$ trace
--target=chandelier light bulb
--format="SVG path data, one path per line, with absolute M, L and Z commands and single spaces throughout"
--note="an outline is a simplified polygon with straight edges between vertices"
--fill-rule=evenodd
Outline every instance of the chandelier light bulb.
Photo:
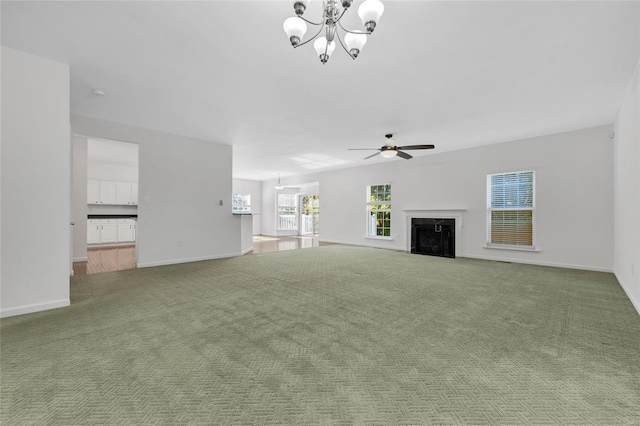
M 380 155 L 385 158 L 391 158 L 395 156 L 396 156 L 397 152 L 395 149 L 391 149 L 389 150 L 385 150 L 381 151 Z
M 327 39 L 324 37 L 319 37 L 314 43 L 314 47 L 316 51 L 318 56 L 323 64 L 326 63 L 334 50 L 336 45 L 334 41 L 327 43 Z
M 384 11 L 384 5 L 378 0 L 367 0 L 361 4 L 358 10 L 358 14 L 367 32 L 373 32 L 373 31 Z
M 367 36 L 363 34 L 359 34 L 347 33 L 344 39 L 348 50 L 352 57 L 356 58 L 360 52 L 367 41 Z
M 293 46 L 298 45 L 303 37 L 307 30 L 307 26 L 305 22 L 298 17 L 290 17 L 285 20 L 283 24 L 284 30 L 292 45 Z

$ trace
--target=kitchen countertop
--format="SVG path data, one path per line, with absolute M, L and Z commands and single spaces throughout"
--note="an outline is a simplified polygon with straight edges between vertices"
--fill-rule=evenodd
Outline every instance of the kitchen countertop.
M 137 215 L 125 214 L 121 215 L 88 215 L 88 219 L 137 219 Z

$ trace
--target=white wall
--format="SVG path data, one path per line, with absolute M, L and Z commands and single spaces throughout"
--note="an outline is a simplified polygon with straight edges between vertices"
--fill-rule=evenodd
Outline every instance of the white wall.
M 614 270 L 616 276 L 637 310 L 640 314 L 640 132 L 639 128 L 640 112 L 640 60 L 633 75 L 625 100 L 615 122 L 614 174 L 615 244 L 615 263 Z
M 139 144 L 139 194 L 137 240 L 138 264 L 142 267 L 240 255 L 241 221 L 234 217 L 231 212 L 232 179 L 231 175 L 232 147 L 212 142 L 179 136 L 78 115 L 71 115 L 72 127 L 75 133 L 96 137 Z M 224 205 L 219 205 L 221 199 Z
M 237 179 L 233 178 L 233 194 L 251 194 L 252 227 L 253 225 L 252 234 L 254 235 L 261 235 L 261 230 L 262 198 L 262 182 L 258 181 L 242 179 Z
M 73 228 L 73 238 L 72 242 L 73 248 L 73 261 L 87 261 L 87 216 L 88 212 L 87 199 L 87 137 L 73 135 L 72 192 L 73 216 L 74 227 Z
M 407 161 L 399 158 L 372 165 L 281 179 L 284 185 L 294 185 L 307 182 L 320 182 L 320 240 L 407 250 L 406 209 L 464 209 L 461 256 L 607 271 L 613 271 L 613 142 L 610 138 L 612 125 L 592 128 L 465 150 L 432 154 Z M 537 252 L 511 251 L 482 248 L 486 241 L 486 174 L 532 169 L 536 171 L 537 200 Z M 392 183 L 392 242 L 365 238 L 366 185 Z M 274 221 L 273 190 L 274 181 L 263 183 L 263 227 L 266 231 L 270 221 Z
M 138 183 L 138 167 L 136 166 L 122 165 L 118 164 L 89 161 L 88 164 L 88 172 L 87 176 L 89 180 Z
M 71 160 L 71 138 L 69 125 L 70 91 L 68 66 L 3 47 L 1 51 L 1 136 L 2 140 L 1 177 L 2 213 L 0 316 L 4 317 L 55 308 L 69 305 L 70 224 Z

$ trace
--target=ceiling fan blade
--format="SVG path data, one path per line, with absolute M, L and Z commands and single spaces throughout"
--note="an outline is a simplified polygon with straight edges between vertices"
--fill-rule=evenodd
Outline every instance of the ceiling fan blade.
M 364 158 L 365 160 L 373 157 L 379 154 L 381 152 L 377 152 Z
M 396 149 L 407 150 L 430 149 L 432 149 L 436 147 L 433 145 L 409 145 L 411 146 L 396 147 Z
M 397 156 L 398 156 L 405 159 L 410 159 L 414 157 L 404 152 L 398 150 L 397 152 Z
M 378 148 L 350 148 L 347 150 L 381 150 Z

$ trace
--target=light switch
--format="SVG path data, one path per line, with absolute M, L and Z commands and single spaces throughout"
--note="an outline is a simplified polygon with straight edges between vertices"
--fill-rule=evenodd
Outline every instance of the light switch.
M 223 204 L 223 200 L 219 200 L 219 205 L 222 206 Z

